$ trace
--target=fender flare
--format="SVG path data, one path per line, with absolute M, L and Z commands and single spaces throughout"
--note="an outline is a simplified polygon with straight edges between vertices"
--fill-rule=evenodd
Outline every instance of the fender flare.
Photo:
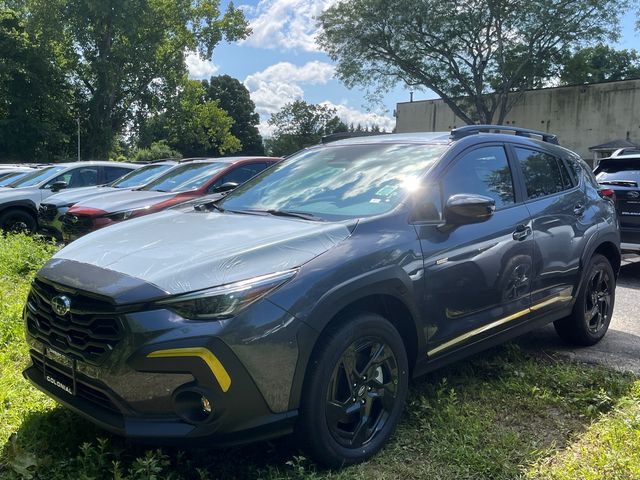
M 426 347 L 425 338 L 420 334 L 423 330 L 420 324 L 421 318 L 418 311 L 412 306 L 416 303 L 410 298 L 413 294 L 412 281 L 407 273 L 399 265 L 392 265 L 371 271 L 350 279 L 333 287 L 320 298 L 309 315 L 302 320 L 304 326 L 298 334 L 299 356 L 295 371 L 289 399 L 289 408 L 294 409 L 298 408 L 306 376 L 308 365 L 319 339 L 334 318 L 351 305 L 371 296 L 385 296 L 392 297 L 403 304 L 410 314 L 416 339 L 416 358 L 410 359 L 414 364 Z

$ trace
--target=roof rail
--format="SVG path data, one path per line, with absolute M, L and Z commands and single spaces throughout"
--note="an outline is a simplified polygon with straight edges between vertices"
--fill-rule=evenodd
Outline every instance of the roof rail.
M 128 161 L 125 163 L 140 164 L 145 165 L 168 161 L 179 161 L 179 159 L 170 157 L 171 158 L 165 158 L 149 160 L 140 160 Z
M 516 136 L 520 136 L 530 138 L 539 137 L 542 141 L 556 145 L 558 145 L 558 140 L 556 135 L 540 131 L 513 126 L 495 125 L 468 125 L 451 130 L 451 140 L 458 140 L 470 135 L 482 133 L 492 133 L 513 132 Z

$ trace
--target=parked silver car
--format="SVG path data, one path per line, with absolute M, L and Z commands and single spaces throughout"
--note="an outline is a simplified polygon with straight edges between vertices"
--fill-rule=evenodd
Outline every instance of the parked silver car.
M 60 190 L 99 185 L 110 182 L 132 170 L 140 167 L 140 165 L 116 162 L 99 161 L 54 164 L 45 167 L 28 174 L 4 187 L 0 188 L 0 229 L 6 231 L 35 231 L 37 226 L 37 214 L 40 203 L 45 199 Z

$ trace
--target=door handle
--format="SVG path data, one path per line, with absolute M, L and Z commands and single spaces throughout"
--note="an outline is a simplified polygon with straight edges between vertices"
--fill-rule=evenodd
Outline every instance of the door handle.
M 581 215 L 585 210 L 585 205 L 582 203 L 578 203 L 574 206 L 574 210 L 573 210 L 575 215 Z
M 528 237 L 532 232 L 531 228 L 528 226 L 523 224 L 519 224 L 516 228 L 512 235 L 514 240 L 521 241 Z

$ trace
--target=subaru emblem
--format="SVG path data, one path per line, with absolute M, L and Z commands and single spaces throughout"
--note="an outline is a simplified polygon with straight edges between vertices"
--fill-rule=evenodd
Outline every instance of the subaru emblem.
M 70 312 L 71 304 L 71 300 L 67 296 L 63 295 L 55 296 L 51 301 L 51 305 L 54 312 L 59 316 L 63 316 Z

